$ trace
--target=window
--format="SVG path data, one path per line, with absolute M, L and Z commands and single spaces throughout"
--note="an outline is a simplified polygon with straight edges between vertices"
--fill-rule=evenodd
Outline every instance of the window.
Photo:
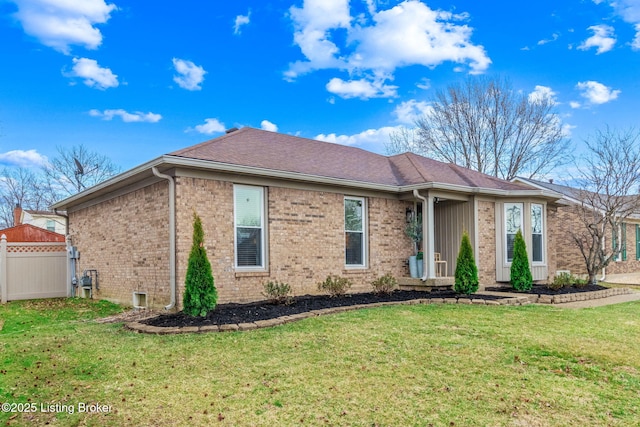
M 543 205 L 539 204 L 531 204 L 531 222 L 532 244 L 532 262 L 543 262 Z
M 365 234 L 366 224 L 366 212 L 365 199 L 361 198 L 345 197 L 344 203 L 345 223 L 345 264 L 348 266 L 365 266 L 366 252 L 366 238 Z
M 612 250 L 619 250 L 619 252 L 615 255 L 614 260 L 617 261 L 627 261 L 626 240 L 626 223 L 621 223 L 618 229 L 618 233 L 612 233 Z M 618 247 L 618 241 L 617 236 L 620 236 L 620 243 Z
M 506 242 L 506 252 L 507 262 L 511 262 L 513 259 L 513 254 L 515 237 L 518 230 L 521 230 L 523 219 L 523 203 L 505 203 L 505 220 Z
M 50 219 L 47 219 L 46 224 L 46 229 L 49 231 L 55 232 L 55 221 Z
M 265 268 L 265 233 L 264 226 L 265 222 L 264 207 L 264 188 L 241 185 L 235 185 L 234 191 L 235 235 L 235 251 L 236 267 L 243 268 Z

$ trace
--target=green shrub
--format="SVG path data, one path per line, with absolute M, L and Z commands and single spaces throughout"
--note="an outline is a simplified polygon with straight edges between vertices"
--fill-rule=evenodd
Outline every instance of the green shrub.
M 477 291 L 479 282 L 478 275 L 478 271 L 473 254 L 473 251 L 468 233 L 465 231 L 462 237 L 460 248 L 456 264 L 454 290 L 458 293 L 467 294 L 471 294 Z
M 575 278 L 573 285 L 574 287 L 578 288 L 582 288 L 588 285 L 589 283 L 588 279 Z
M 291 304 L 293 297 L 289 294 L 291 294 L 291 288 L 289 284 L 283 282 L 275 281 L 269 281 L 264 284 L 264 290 L 263 295 L 273 302 L 275 304 Z
M 188 260 L 188 264 L 185 281 L 185 291 L 183 297 L 183 312 L 188 315 L 193 316 L 206 316 L 210 311 L 214 310 L 217 303 L 217 291 L 214 285 L 214 280 L 210 263 L 207 256 L 203 241 L 204 235 L 201 219 L 194 211 L 193 242 L 190 254 Z
M 529 267 L 528 257 L 526 249 L 526 244 L 519 229 L 515 237 L 513 253 L 513 258 L 510 271 L 510 282 L 514 289 L 518 291 L 529 291 L 533 285 L 533 280 L 530 268 Z
M 371 283 L 373 288 L 373 292 L 378 295 L 387 295 L 392 293 L 396 289 L 397 285 L 397 280 L 389 273 L 385 274 L 385 275 L 378 278 Z
M 318 283 L 318 289 L 323 291 L 328 292 L 331 297 L 342 296 L 346 294 L 348 290 L 352 285 L 352 283 L 349 279 L 337 276 L 338 275 L 330 275 L 322 282 Z
M 574 279 L 572 275 L 568 273 L 563 272 L 556 275 L 551 283 L 547 284 L 548 288 L 556 291 L 564 287 L 572 286 Z

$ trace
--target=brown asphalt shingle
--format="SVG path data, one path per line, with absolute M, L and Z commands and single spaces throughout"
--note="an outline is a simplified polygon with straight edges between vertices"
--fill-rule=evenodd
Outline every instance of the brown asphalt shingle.
M 433 160 L 411 153 L 406 153 L 388 157 L 353 147 L 319 141 L 246 127 L 208 141 L 170 153 L 173 156 L 279 171 L 298 173 L 307 175 L 394 186 L 402 186 L 432 182 L 464 186 L 508 190 L 532 189 L 525 185 L 506 181 L 454 165 Z

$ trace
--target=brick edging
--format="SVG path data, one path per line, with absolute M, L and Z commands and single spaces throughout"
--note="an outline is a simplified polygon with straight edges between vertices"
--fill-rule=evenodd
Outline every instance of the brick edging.
M 504 298 L 499 300 L 487 300 L 479 298 L 429 298 L 401 301 L 383 302 L 331 308 L 317 310 L 266 320 L 260 320 L 249 323 L 201 326 L 175 327 L 158 327 L 135 322 L 126 323 L 124 328 L 140 333 L 164 335 L 186 333 L 245 331 L 277 326 L 312 317 L 367 308 L 398 305 L 437 304 L 463 304 L 503 306 L 517 306 L 535 303 L 548 304 L 554 304 L 566 302 L 582 301 L 632 293 L 629 288 L 611 288 L 605 290 L 552 296 L 546 295 L 530 295 Z
M 245 331 L 281 325 L 308 318 L 324 315 L 367 308 L 375 308 L 384 306 L 401 305 L 434 304 L 463 304 L 486 305 L 523 305 L 533 303 L 532 298 L 538 296 L 523 296 L 493 300 L 461 298 L 428 298 L 403 301 L 397 301 L 373 303 L 323 309 L 317 310 L 266 320 L 260 320 L 249 323 L 204 326 L 198 327 L 158 327 L 135 322 L 126 323 L 124 328 L 140 333 L 157 334 L 161 335 L 170 334 L 239 331 Z
M 538 295 L 536 302 L 542 304 L 556 304 L 591 300 L 605 298 L 620 295 L 631 294 L 632 290 L 628 288 L 608 288 L 608 289 L 596 291 L 578 293 L 555 295 Z

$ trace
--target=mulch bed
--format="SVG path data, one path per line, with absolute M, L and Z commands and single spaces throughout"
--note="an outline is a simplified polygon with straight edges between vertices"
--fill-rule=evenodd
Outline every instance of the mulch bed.
M 516 293 L 539 295 L 557 295 L 577 293 L 590 292 L 598 291 L 608 289 L 608 288 L 598 285 L 588 285 L 581 287 L 564 287 L 557 290 L 553 290 L 544 285 L 534 285 L 530 291 L 524 292 L 519 292 L 510 287 L 490 287 L 485 289 L 488 291 Z
M 139 321 L 144 324 L 161 327 L 177 327 L 219 325 L 249 323 L 261 320 L 267 320 L 290 315 L 317 310 L 338 307 L 394 301 L 405 301 L 429 298 L 466 298 L 492 300 L 497 300 L 503 297 L 488 295 L 462 295 L 451 292 L 438 292 L 402 291 L 398 290 L 388 295 L 378 295 L 371 293 L 364 293 L 352 294 L 341 297 L 330 297 L 326 295 L 295 297 L 292 303 L 288 305 L 265 302 L 246 304 L 221 304 L 216 306 L 215 310 L 204 317 L 191 317 L 181 312 L 170 314 L 165 314 Z

